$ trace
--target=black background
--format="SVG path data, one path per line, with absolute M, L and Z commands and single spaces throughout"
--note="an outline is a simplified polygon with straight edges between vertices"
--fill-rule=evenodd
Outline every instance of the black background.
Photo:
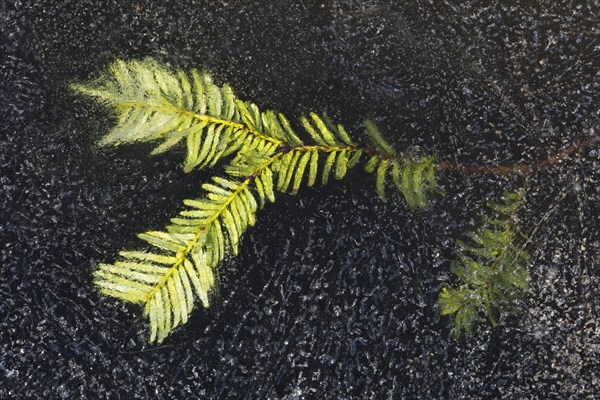
M 597 142 L 568 161 L 528 178 L 528 199 L 521 216 L 526 232 L 539 225 L 532 241 L 531 292 L 520 315 L 505 316 L 497 327 L 482 327 L 474 338 L 453 341 L 447 319 L 438 317 L 435 301 L 452 257 L 455 240 L 485 216 L 484 202 L 522 184 L 523 179 L 444 175 L 439 178 L 445 192 L 426 213 L 411 214 L 397 194 L 384 204 L 375 195 L 373 178 L 357 170 L 324 188 L 302 190 L 296 198 L 284 195 L 260 214 L 258 224 L 245 235 L 239 258 L 225 260 L 219 272 L 221 284 L 210 311 L 196 310 L 187 326 L 179 329 L 161 346 L 148 346 L 140 308 L 102 297 L 92 285 L 91 274 L 98 261 L 112 261 L 118 249 L 141 246 L 134 233 L 163 227 L 185 198 L 198 196 L 199 186 L 212 172 L 181 173 L 181 151 L 150 159 L 147 146 L 100 150 L 94 144 L 115 121 L 106 110 L 67 91 L 68 82 L 90 79 L 117 58 L 152 57 L 176 67 L 202 67 L 232 85 L 238 96 L 286 113 L 292 121 L 308 111 L 325 111 L 363 140 L 360 121 L 373 117 L 397 148 L 437 154 L 440 160 L 501 165 L 539 160 L 599 129 L 600 8 L 596 2 L 548 2 L 376 1 L 54 1 L 0 1 L 0 398 L 269 398 L 273 399 L 350 398 L 592 398 L 600 395 L 599 256 L 599 156 Z

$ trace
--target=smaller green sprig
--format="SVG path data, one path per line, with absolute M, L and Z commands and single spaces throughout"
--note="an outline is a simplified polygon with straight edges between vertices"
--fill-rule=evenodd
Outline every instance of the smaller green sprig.
M 458 279 L 455 286 L 442 288 L 438 300 L 441 315 L 449 315 L 454 317 L 454 333 L 457 338 L 463 333 L 471 334 L 476 325 L 485 318 L 495 325 L 500 313 L 515 309 L 516 300 L 527 292 L 529 276 L 526 266 L 530 256 L 522 246 L 527 237 L 517 228 L 516 215 L 518 208 L 523 201 L 523 193 L 505 192 L 500 203 L 489 203 L 493 217 L 485 221 L 479 230 L 470 234 L 467 241 L 457 241 L 457 256 L 451 267 L 451 271 Z

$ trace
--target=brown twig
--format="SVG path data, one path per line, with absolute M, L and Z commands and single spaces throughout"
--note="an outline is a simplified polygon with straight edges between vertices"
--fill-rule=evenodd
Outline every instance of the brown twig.
M 573 154 L 589 145 L 598 137 L 598 133 L 594 133 L 566 148 L 558 153 L 536 163 L 532 164 L 528 164 L 522 163 L 505 166 L 488 166 L 469 164 L 464 164 L 448 162 L 442 162 L 438 164 L 438 170 L 453 173 L 460 173 L 472 175 L 494 175 L 501 176 L 518 174 L 523 175 L 529 175 L 534 173 L 539 170 L 543 169 L 561 162 Z

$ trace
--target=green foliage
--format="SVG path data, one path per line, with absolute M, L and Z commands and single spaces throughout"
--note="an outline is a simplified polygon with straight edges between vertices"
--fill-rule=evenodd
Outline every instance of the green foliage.
M 160 154 L 180 143 L 185 143 L 187 149 L 184 165 L 185 171 L 214 165 L 221 157 L 234 151 L 242 145 L 271 147 L 281 144 L 281 138 L 285 137 L 273 114 L 260 114 L 256 105 L 238 100 L 228 85 L 216 86 L 210 75 L 193 70 L 189 75 L 180 70 L 173 72 L 151 60 L 138 61 L 117 61 L 109 69 L 108 74 L 89 84 L 72 84 L 71 89 L 95 97 L 115 110 L 117 114 L 117 125 L 99 141 L 102 146 L 136 142 L 161 142 L 151 153 Z
M 172 219 L 166 231 L 152 231 L 137 235 L 152 246 L 152 253 L 122 252 L 123 260 L 111 265 L 101 264 L 95 275 L 95 282 L 105 294 L 136 303 L 145 303 L 145 315 L 149 317 L 151 330 L 150 341 L 162 341 L 180 322 L 185 324 L 194 304 L 191 287 L 206 308 L 209 304 L 208 294 L 214 283 L 213 270 L 224 257 L 227 248 L 237 255 L 239 240 L 248 227 L 254 225 L 256 211 L 258 207 L 255 197 L 250 188 L 253 180 L 249 178 L 240 181 L 214 177 L 213 182 L 202 185 L 207 194 L 204 198 L 183 201 L 188 208 Z M 258 171 L 257 179 L 266 182 L 271 193 L 273 184 L 269 178 L 268 167 Z
M 442 315 L 454 315 L 454 331 L 457 338 L 463 332 L 471 334 L 475 325 L 485 316 L 492 324 L 496 323 L 498 314 L 514 308 L 515 301 L 526 292 L 529 278 L 526 266 L 529 256 L 520 242 L 525 237 L 516 226 L 515 218 L 517 209 L 523 200 L 523 195 L 519 193 L 505 192 L 501 203 L 491 203 L 491 208 L 495 218 L 487 219 L 479 230 L 471 234 L 467 242 L 457 241 L 457 257 L 450 270 L 457 278 L 457 285 L 453 287 L 445 287 L 441 290 L 438 301 Z
M 312 186 L 319 180 L 325 186 L 331 175 L 340 180 L 367 155 L 366 171 L 376 172 L 376 188 L 379 195 L 385 200 L 385 187 L 389 177 L 412 209 L 421 209 L 427 206 L 429 194 L 437 189 L 434 158 L 397 153 L 386 141 L 372 122 L 364 122 L 374 148 L 363 147 L 354 141 L 342 125 L 333 123 L 329 118 L 312 113 L 299 120 L 304 132 L 299 136 L 284 115 L 271 111 L 262 112 L 255 104 L 237 99 L 228 85 L 216 86 L 207 73 L 172 71 L 150 60 L 113 63 L 106 75 L 91 83 L 71 85 L 75 91 L 95 97 L 115 110 L 118 116 L 116 125 L 100 142 L 103 146 L 137 142 L 160 142 L 152 154 L 161 153 L 181 143 L 186 149 L 184 171 L 214 166 L 219 161 L 230 160 L 224 167 L 225 177 L 214 176 L 211 183 L 203 184 L 204 197 L 184 201 L 186 208 L 162 231 L 151 231 L 137 235 L 150 245 L 146 250 L 123 251 L 113 264 L 100 264 L 94 275 L 94 282 L 104 294 L 126 301 L 144 305 L 144 314 L 150 321 L 150 342 L 162 342 L 176 326 L 186 323 L 198 298 L 204 307 L 209 307 L 210 290 L 215 286 L 214 271 L 228 253 L 237 254 L 241 236 L 255 223 L 257 210 L 263 207 L 267 200 L 274 202 L 276 191 L 296 194 L 303 185 Z
M 371 141 L 374 146 L 384 158 L 392 158 L 397 154 L 393 148 L 384 138 L 382 134 L 374 122 L 370 120 L 366 120 L 364 123 L 367 133 Z
M 393 184 L 404 196 L 409 207 L 414 210 L 421 210 L 427 208 L 429 204 L 430 193 L 439 191 L 436 178 L 435 158 L 430 156 L 420 157 L 408 154 L 397 157 L 396 152 L 390 144 L 386 141 L 374 122 L 367 120 L 364 124 L 369 137 L 376 151 L 371 151 L 371 156 L 364 169 L 370 173 L 376 172 L 376 186 L 377 192 L 383 201 L 387 201 L 385 190 L 387 179 L 391 175 Z

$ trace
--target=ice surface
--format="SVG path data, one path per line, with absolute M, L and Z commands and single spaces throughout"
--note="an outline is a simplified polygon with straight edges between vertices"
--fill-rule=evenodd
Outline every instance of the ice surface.
M 91 284 L 91 272 L 98 261 L 110 261 L 121 247 L 136 245 L 135 232 L 162 227 L 179 208 L 182 198 L 194 196 L 209 173 L 182 174 L 179 153 L 149 159 L 145 146 L 101 151 L 93 145 L 113 121 L 103 109 L 67 92 L 68 82 L 90 78 L 115 59 L 151 56 L 180 67 L 199 66 L 232 85 L 240 97 L 285 112 L 291 120 L 309 111 L 325 111 L 355 132 L 364 118 L 375 118 L 399 150 L 416 145 L 424 152 L 435 152 L 441 160 L 486 164 L 506 164 L 539 160 L 599 128 L 600 97 L 599 7 L 578 4 L 525 6 L 463 2 L 314 1 L 217 1 L 79 1 L 5 1 L 0 9 L 0 398 L 288 398 L 423 398 L 600 398 L 600 356 L 599 161 L 597 143 L 566 162 L 531 176 L 523 222 L 533 228 L 551 210 L 533 239 L 532 290 L 521 315 L 508 315 L 495 328 L 483 328 L 475 338 L 454 342 L 446 319 L 438 317 L 435 301 L 451 259 L 454 239 L 482 218 L 484 201 L 519 185 L 518 179 L 447 175 L 440 178 L 447 195 L 436 201 L 431 212 L 411 214 L 398 196 L 383 205 L 376 195 L 372 178 L 358 172 L 324 189 L 303 190 L 297 197 L 284 197 L 260 213 L 257 225 L 245 236 L 239 257 L 222 263 L 219 303 L 209 311 L 200 310 L 160 348 L 145 345 L 146 328 L 138 308 L 102 297 Z

